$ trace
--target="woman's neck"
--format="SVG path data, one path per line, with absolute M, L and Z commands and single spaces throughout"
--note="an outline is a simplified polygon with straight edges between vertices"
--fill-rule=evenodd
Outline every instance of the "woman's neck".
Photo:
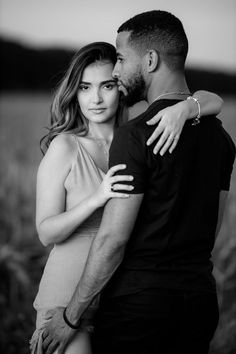
M 113 138 L 114 128 L 114 121 L 111 122 L 101 123 L 98 124 L 93 122 L 89 122 L 89 125 L 88 136 L 98 139 L 104 140 L 108 143 L 112 143 L 111 142 Z

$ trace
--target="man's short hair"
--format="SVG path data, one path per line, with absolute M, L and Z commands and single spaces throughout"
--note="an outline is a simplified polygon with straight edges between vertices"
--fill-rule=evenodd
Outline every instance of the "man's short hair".
M 175 70 L 184 70 L 184 66 L 188 50 L 188 40 L 181 22 L 177 17 L 166 11 L 155 10 L 153 11 L 145 12 L 137 15 L 127 21 L 120 26 L 117 32 L 119 33 L 125 31 L 131 32 L 129 39 L 129 44 L 142 54 L 151 49 L 156 50 L 160 56 L 161 60 L 163 60 L 170 69 Z

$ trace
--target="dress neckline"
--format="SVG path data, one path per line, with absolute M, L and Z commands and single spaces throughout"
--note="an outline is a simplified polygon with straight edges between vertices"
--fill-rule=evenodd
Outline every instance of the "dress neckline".
M 79 139 L 78 136 L 74 135 L 76 136 L 76 140 L 77 140 L 79 144 L 87 155 L 93 164 L 96 168 L 98 170 L 101 172 L 105 175 L 108 172 L 106 172 L 101 168 L 97 165 L 93 157 L 92 156 L 82 143 Z

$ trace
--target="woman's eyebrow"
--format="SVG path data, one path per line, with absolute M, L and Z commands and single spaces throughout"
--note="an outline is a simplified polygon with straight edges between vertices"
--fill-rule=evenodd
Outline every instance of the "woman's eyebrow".
M 102 85 L 110 83 L 115 83 L 118 81 L 115 79 L 108 79 L 110 80 L 105 80 L 99 83 Z M 81 81 L 80 84 L 91 85 L 92 83 L 91 82 Z
M 117 79 L 109 79 L 111 80 L 106 80 L 101 82 L 101 84 L 114 83 L 118 82 L 115 80 Z

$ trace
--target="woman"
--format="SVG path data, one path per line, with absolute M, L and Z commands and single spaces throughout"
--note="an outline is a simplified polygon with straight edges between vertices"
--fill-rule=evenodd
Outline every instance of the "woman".
M 108 152 L 113 136 L 113 129 L 122 122 L 122 106 L 116 82 L 112 75 L 113 68 L 116 61 L 116 52 L 114 47 L 108 43 L 98 42 L 84 47 L 77 53 L 60 85 L 53 102 L 51 112 L 52 124 L 46 139 L 46 145 L 48 149 L 39 167 L 37 179 L 37 194 L 36 225 L 40 240 L 45 246 L 54 245 L 47 261 L 34 304 L 37 314 L 36 330 L 31 341 L 31 349 L 33 353 L 42 353 L 42 338 L 43 326 L 47 319 L 47 312 L 55 307 L 67 305 L 81 276 L 92 240 L 98 230 L 104 205 L 111 198 L 129 198 L 128 192 L 133 188 L 131 184 L 133 177 L 114 175 L 120 170 L 126 167 L 122 165 L 115 166 L 108 171 Z M 96 300 L 90 307 L 83 328 L 68 346 L 66 353 L 87 354 L 91 353 L 89 338 L 93 310 L 97 305 Z M 186 112 L 192 111 L 193 117 L 197 115 L 197 104 L 188 100 L 183 113 L 183 105 L 177 105 L 167 110 L 168 114 L 161 112 L 163 130 L 168 130 L 171 123 L 165 124 L 162 120 L 171 121 L 169 111 L 180 117 L 177 124 L 170 130 L 171 134 L 179 134 L 186 119 Z M 202 105 L 202 112 L 209 112 L 209 105 Z M 128 193 L 119 193 L 120 189 L 124 190 Z M 127 183 L 121 185 L 121 181 Z

